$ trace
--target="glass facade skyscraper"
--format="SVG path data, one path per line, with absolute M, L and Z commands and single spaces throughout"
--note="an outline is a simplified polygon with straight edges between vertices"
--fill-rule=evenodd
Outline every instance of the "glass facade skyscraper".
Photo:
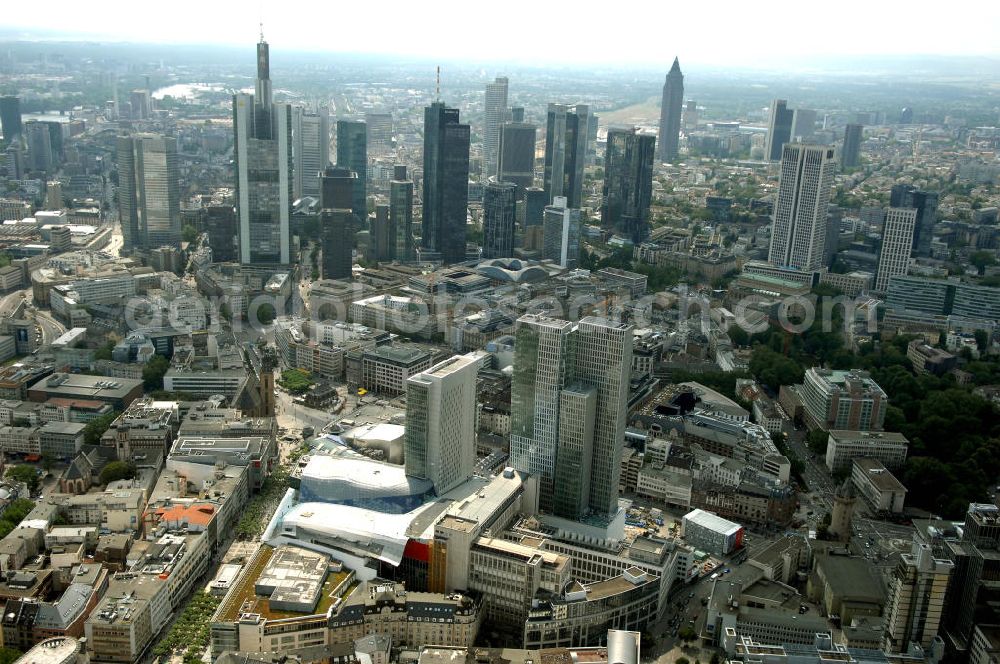
M 579 208 L 581 204 L 583 175 L 588 143 L 589 107 L 585 105 L 568 106 L 560 104 L 549 104 L 548 108 L 544 170 L 544 188 L 546 196 L 546 204 L 550 204 L 557 195 L 567 197 L 568 207 Z
M 413 260 L 414 254 L 412 230 L 413 214 L 414 183 L 408 178 L 406 165 L 396 165 L 394 169 L 393 179 L 390 183 L 389 225 L 390 242 L 389 258 L 403 262 Z
M 459 109 L 446 107 L 442 102 L 436 102 L 425 108 L 424 136 L 422 248 L 430 258 L 439 258 L 446 264 L 464 261 L 466 253 L 466 227 L 468 211 L 468 187 L 470 131 L 469 125 L 459 123 Z
M 269 53 L 267 43 L 262 40 L 257 47 L 257 77 L 255 95 L 237 94 L 233 97 L 234 155 L 237 176 L 236 183 L 240 262 L 246 264 L 290 264 L 290 247 L 289 226 L 292 200 L 293 168 L 292 143 L 292 114 L 289 104 L 273 104 L 269 71 Z
M 498 175 L 499 150 L 501 126 L 508 111 L 507 105 L 508 95 L 508 79 L 504 77 L 498 77 L 491 83 L 487 84 L 485 93 L 483 139 L 483 182 Z
M 675 57 L 673 64 L 666 77 L 662 90 L 661 109 L 659 129 L 659 158 L 661 162 L 669 162 L 677 159 L 684 91 L 683 82 L 683 75 L 679 66 L 679 60 Z
M 915 208 L 917 211 L 917 218 L 913 238 L 912 255 L 918 257 L 929 257 L 932 238 L 938 204 L 938 193 L 918 190 L 915 186 L 908 184 L 897 184 L 892 187 L 890 193 L 890 207 Z
M 487 184 L 484 190 L 483 205 L 483 227 L 484 237 L 481 257 L 486 258 L 512 257 L 514 244 L 516 207 L 516 186 L 512 183 L 502 183 L 493 181 Z
M 301 106 L 292 107 L 293 114 L 293 142 L 294 180 L 293 195 L 296 199 L 306 196 L 319 197 L 319 180 L 320 174 L 330 162 L 330 132 L 329 117 L 326 109 L 322 108 L 316 113 L 309 112 Z
M 612 129 L 608 133 L 605 161 L 601 211 L 602 227 L 627 235 L 635 245 L 641 242 L 649 235 L 649 213 L 652 197 L 652 179 L 656 138 L 651 135 L 640 134 L 633 129 Z
M 339 120 L 336 125 L 337 129 L 337 141 L 336 154 L 338 167 L 349 169 L 357 174 L 357 180 L 354 185 L 352 209 L 359 219 L 364 219 L 367 215 L 367 124 L 361 121 Z
M 124 250 L 152 249 L 166 245 L 178 247 L 181 239 L 180 193 L 178 179 L 178 160 L 176 139 L 152 134 L 133 135 L 118 138 L 117 154 L 119 178 L 119 211 L 122 228 Z
M 765 158 L 770 161 L 779 161 L 782 157 L 782 147 L 792 140 L 792 126 L 794 119 L 794 111 L 787 108 L 787 101 L 782 99 L 776 99 L 772 101 L 765 151 Z

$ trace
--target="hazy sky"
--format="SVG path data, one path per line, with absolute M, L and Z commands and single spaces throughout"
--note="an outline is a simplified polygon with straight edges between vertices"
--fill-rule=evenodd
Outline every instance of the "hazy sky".
M 801 56 L 916 54 L 1000 55 L 996 31 L 1000 23 L 1000 3 L 995 0 L 952 0 L 948 2 L 885 0 L 841 0 L 831 3 L 790 0 L 753 2 L 726 0 L 630 0 L 598 3 L 587 0 L 505 0 L 498 2 L 449 0 L 295 1 L 174 0 L 81 2 L 77 0 L 46 0 L 43 10 L 8 12 L 6 28 L 32 32 L 50 30 L 63 35 L 127 41 L 245 44 L 256 42 L 259 21 L 263 20 L 265 37 L 276 48 L 543 63 L 601 62 L 662 67 L 679 54 L 682 63 L 753 65 L 757 62 L 775 64 Z

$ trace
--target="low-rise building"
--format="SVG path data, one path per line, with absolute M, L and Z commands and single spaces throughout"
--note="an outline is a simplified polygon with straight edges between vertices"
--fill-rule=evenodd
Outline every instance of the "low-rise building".
M 907 456 L 909 442 L 902 434 L 893 432 L 842 430 L 830 430 L 825 460 L 827 468 L 833 473 L 850 470 L 854 459 L 865 457 L 880 461 L 890 470 L 902 470 Z
M 741 547 L 744 533 L 743 527 L 736 523 L 732 522 L 700 509 L 695 509 L 684 516 L 682 520 L 682 535 L 688 543 L 695 547 L 719 556 L 724 556 Z
M 853 460 L 852 481 L 857 491 L 874 511 L 892 514 L 899 514 L 903 512 L 905 498 L 907 491 L 906 487 L 887 469 L 883 463 L 875 459 L 863 457 Z
M 907 357 L 911 362 L 914 372 L 920 374 L 932 374 L 940 376 L 945 374 L 956 368 L 958 357 L 944 350 L 931 346 L 921 339 L 915 339 L 907 345 Z

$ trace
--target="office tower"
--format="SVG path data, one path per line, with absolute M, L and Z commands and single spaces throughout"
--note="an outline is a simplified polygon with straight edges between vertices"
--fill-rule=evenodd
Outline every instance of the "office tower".
M 25 159 L 20 144 L 16 143 L 7 146 L 5 154 L 5 165 L 7 169 L 7 176 L 16 179 L 22 179 L 25 172 Z
M 25 134 L 29 156 L 28 162 L 30 170 L 39 171 L 50 171 L 53 166 L 53 154 L 50 131 L 47 123 L 34 120 L 30 120 L 24 124 Z
M 990 503 L 972 503 L 968 507 L 960 538 L 945 540 L 943 544 L 947 556 L 954 564 L 945 600 L 942 621 L 942 632 L 948 646 L 961 654 L 972 646 L 973 634 L 977 624 L 997 624 L 999 617 L 997 610 L 998 591 L 995 579 L 1000 578 L 1000 508 Z
M 765 158 L 770 161 L 776 161 L 782 158 L 782 146 L 792 140 L 791 134 L 794 117 L 794 111 L 787 108 L 787 101 L 782 99 L 776 99 L 772 102 L 765 151 Z
M 15 137 L 22 135 L 23 130 L 20 106 L 20 99 L 16 96 L 8 95 L 6 96 L 0 96 L 0 129 L 2 129 L 4 139 L 9 145 Z
M 511 465 L 517 469 L 535 474 L 539 479 L 539 506 L 542 511 L 577 520 L 588 514 L 606 518 L 617 513 L 620 456 L 624 438 L 632 349 L 632 327 L 601 318 L 587 317 L 576 323 L 526 314 L 517 321 L 511 408 Z
M 340 167 L 326 167 L 320 178 L 320 197 L 321 201 L 320 228 L 322 251 L 322 278 L 327 279 L 350 279 L 352 275 L 354 238 L 359 222 L 351 207 L 355 200 L 354 191 L 358 178 L 356 173 L 348 169 Z
M 289 104 L 273 103 L 269 73 L 269 46 L 262 38 L 257 47 L 257 76 L 254 95 L 236 94 L 233 99 L 234 121 L 234 158 L 236 169 L 236 198 L 239 223 L 239 262 L 246 264 L 289 264 L 291 259 L 289 229 L 292 200 L 293 169 L 292 146 L 292 115 Z
M 569 207 L 579 208 L 581 204 L 583 175 L 587 144 L 589 107 L 585 105 L 569 106 L 558 104 L 549 104 L 548 108 L 543 186 L 546 194 L 546 204 L 550 204 L 557 195 L 567 197 Z
M 547 206 L 544 210 L 543 219 L 543 248 L 542 259 L 550 260 L 567 269 L 575 269 L 578 263 L 580 244 L 580 211 L 567 207 L 565 197 L 557 197 L 551 206 Z
M 673 64 L 666 77 L 662 90 L 661 109 L 659 127 L 660 146 L 659 153 L 659 162 L 670 162 L 677 159 L 684 91 L 683 82 L 684 78 L 679 66 L 679 59 L 675 57 Z
M 367 215 L 367 125 L 360 121 L 338 120 L 337 125 L 337 166 L 349 169 L 357 174 L 357 180 L 354 187 L 354 198 L 352 208 L 359 219 L 364 219 Z
M 930 544 L 914 540 L 910 553 L 902 554 L 890 580 L 885 623 L 885 651 L 889 653 L 909 653 L 910 643 L 916 643 L 929 652 L 941 624 L 943 608 L 949 581 L 954 565 L 951 560 L 935 558 Z
M 128 251 L 153 249 L 164 245 L 179 246 L 181 237 L 180 195 L 176 138 L 150 134 L 118 137 L 117 153 L 119 182 L 118 194 L 120 219 L 123 237 L 123 249 Z
M 499 159 L 500 129 L 507 111 L 508 89 L 508 79 L 504 77 L 497 77 L 494 82 L 487 84 L 485 94 L 483 140 L 483 168 L 482 179 L 485 183 L 488 178 L 497 176 L 497 170 Z
M 229 204 L 223 206 L 209 206 L 206 210 L 205 229 L 208 235 L 209 246 L 212 250 L 212 258 L 215 263 L 238 261 L 237 243 L 238 227 L 235 208 Z
M 143 89 L 135 89 L 130 93 L 131 115 L 131 120 L 146 120 L 150 119 L 152 114 L 150 91 Z
M 365 123 L 367 128 L 368 154 L 375 156 L 383 156 L 390 153 L 393 147 L 393 119 L 391 113 L 381 113 L 371 112 L 365 114 Z
M 64 137 L 63 130 L 65 123 L 54 121 L 43 121 L 49 131 L 49 135 L 52 157 L 52 164 L 53 168 L 57 168 L 61 165 L 64 158 Z
M 512 183 L 491 181 L 485 186 L 483 201 L 483 227 L 484 237 L 482 251 L 482 258 L 487 259 L 513 256 L 516 208 L 516 186 Z
M 390 222 L 390 215 L 389 206 L 385 204 L 376 204 L 374 216 L 370 216 L 369 246 L 367 258 L 377 261 L 384 261 L 391 260 L 390 251 L 392 247 L 393 234 Z
M 50 250 L 55 253 L 60 253 L 72 250 L 72 230 L 67 226 L 53 226 L 50 232 Z
M 537 187 L 530 187 L 525 190 L 523 226 L 523 246 L 526 251 L 540 251 L 543 247 L 543 221 L 544 211 L 549 202 L 544 189 Z
M 649 234 L 649 211 L 652 195 L 652 177 L 656 137 L 638 133 L 634 128 L 626 129 L 611 129 L 608 133 L 605 158 L 601 213 L 602 227 L 614 229 L 630 238 L 634 244 L 640 244 Z
M 422 245 L 424 251 L 448 264 L 464 261 L 466 254 L 466 228 L 468 209 L 468 189 L 470 130 L 469 125 L 459 123 L 459 109 L 446 107 L 442 102 L 436 102 L 425 108 L 423 166 L 423 198 Z
M 782 150 L 778 192 L 774 207 L 771 240 L 768 262 L 776 266 L 791 267 L 804 271 L 814 271 L 822 268 L 826 235 L 826 220 L 834 167 L 833 150 L 823 146 L 787 143 Z
M 913 120 L 913 111 L 910 107 L 905 107 L 901 109 L 900 116 L 900 124 L 912 124 Z
M 847 124 L 845 130 L 844 138 L 841 153 L 841 163 L 844 170 L 852 169 L 860 166 L 860 150 L 863 134 L 863 125 L 857 124 Z
M 414 256 L 412 230 L 413 218 L 413 203 L 414 185 L 407 175 L 406 165 L 395 165 L 394 170 L 394 176 L 390 184 L 390 219 L 389 224 L 392 235 L 390 239 L 389 259 L 405 262 L 413 260 Z
M 438 496 L 443 495 L 472 476 L 475 463 L 476 380 L 479 366 L 479 360 L 471 354 L 453 357 L 407 379 L 406 388 L 407 406 L 404 448 L 406 474 L 431 480 Z
M 839 247 L 841 224 L 843 216 L 843 209 L 836 205 L 832 204 L 828 204 L 827 210 L 826 229 L 826 237 L 824 243 L 824 254 L 823 265 L 827 267 L 832 267 L 834 260 Z
M 878 267 L 874 288 L 875 292 L 884 293 L 888 290 L 889 279 L 893 276 L 907 274 L 917 216 L 917 210 L 913 208 L 897 208 L 889 207 L 883 227 L 881 250 L 880 248 Z
M 917 190 L 913 185 L 905 184 L 897 184 L 892 187 L 890 193 L 890 207 L 915 208 L 917 212 L 917 218 L 914 231 L 912 253 L 915 257 L 929 257 L 938 204 L 938 194 L 934 192 L 926 192 Z
M 682 121 L 685 129 L 690 131 L 696 129 L 698 125 L 698 115 L 697 102 L 694 100 L 686 100 Z
M 574 323 L 535 315 L 526 315 L 517 320 L 515 331 L 515 352 L 511 390 L 510 466 L 533 475 L 539 480 L 539 508 L 544 512 L 552 512 L 559 422 L 558 413 L 560 391 L 571 383 L 575 372 L 577 327 Z
M 514 183 L 517 187 L 517 195 L 519 199 L 523 198 L 525 190 L 534 184 L 534 175 L 536 130 L 535 125 L 521 122 L 509 122 L 502 125 L 500 133 L 498 173 L 498 181 Z
M 586 164 L 591 165 L 596 164 L 596 155 L 597 135 L 599 124 L 599 116 L 591 112 L 588 116 L 587 128 L 588 127 L 586 146 Z
M 300 106 L 292 106 L 293 166 L 294 179 L 293 186 L 293 198 L 298 199 L 304 196 L 319 197 L 319 174 L 330 164 L 330 133 L 329 116 L 326 108 L 320 108 L 317 113 L 313 113 Z
M 793 116 L 791 132 L 791 140 L 798 142 L 809 142 L 812 138 L 814 134 L 817 117 L 817 111 L 810 109 L 797 109 L 793 111 Z
M 512 107 L 510 110 L 510 122 L 517 123 L 523 123 L 524 121 L 525 112 L 523 107 Z
M 46 201 L 45 206 L 47 210 L 60 210 L 64 207 L 63 202 L 62 190 L 61 183 L 57 180 L 52 180 L 47 182 L 46 189 Z

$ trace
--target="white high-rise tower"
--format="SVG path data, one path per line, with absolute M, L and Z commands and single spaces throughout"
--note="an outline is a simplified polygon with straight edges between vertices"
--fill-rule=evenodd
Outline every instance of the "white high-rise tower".
M 779 187 L 773 213 L 772 233 L 768 262 L 777 266 L 795 268 L 804 271 L 815 271 L 823 267 L 828 205 L 835 166 L 833 149 L 824 146 L 789 143 L 782 148 Z

